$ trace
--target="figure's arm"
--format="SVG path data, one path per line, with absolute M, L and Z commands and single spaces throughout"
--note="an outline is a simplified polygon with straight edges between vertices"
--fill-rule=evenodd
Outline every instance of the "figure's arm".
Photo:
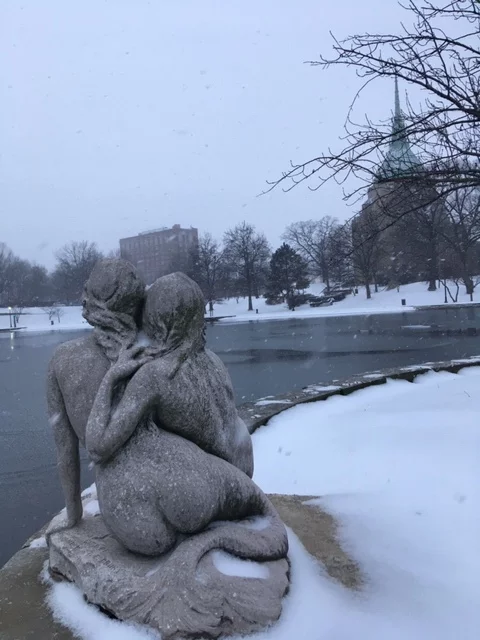
M 73 527 L 81 520 L 83 512 L 81 497 L 79 445 L 78 438 L 71 425 L 67 414 L 63 398 L 56 376 L 53 363 L 50 363 L 47 379 L 47 400 L 49 419 L 53 430 L 57 453 L 58 469 L 62 488 L 66 504 L 67 518 L 66 527 Z
M 141 361 L 131 361 L 130 364 L 121 362 L 112 366 L 105 376 L 99 388 L 86 428 L 86 447 L 91 458 L 96 463 L 105 462 L 120 448 L 125 444 L 149 409 L 154 403 L 155 398 L 151 390 L 150 376 L 146 375 Z M 122 380 L 129 376 L 136 369 L 140 369 L 127 384 L 119 403 L 112 413 L 112 404 L 115 386 Z
M 235 397 L 232 383 L 229 372 L 222 361 L 215 354 L 214 356 L 218 367 L 222 370 L 224 379 L 226 395 L 232 407 L 236 418 L 232 435 L 233 437 L 233 446 L 228 447 L 231 457 L 229 461 L 243 471 L 248 477 L 252 478 L 254 473 L 254 467 L 253 448 L 251 436 L 245 423 L 239 414 L 235 404 Z

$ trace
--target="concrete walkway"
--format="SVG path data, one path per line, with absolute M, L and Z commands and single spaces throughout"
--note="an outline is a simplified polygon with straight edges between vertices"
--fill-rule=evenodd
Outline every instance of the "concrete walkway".
M 48 555 L 46 548 L 25 548 L 16 554 L 0 571 L 0 640 L 74 640 L 75 636 L 68 630 L 53 621 L 50 611 L 45 603 L 46 587 L 40 582 L 39 577 Z

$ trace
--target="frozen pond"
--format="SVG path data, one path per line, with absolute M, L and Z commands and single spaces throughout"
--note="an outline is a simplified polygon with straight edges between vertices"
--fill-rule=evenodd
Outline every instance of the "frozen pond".
M 276 321 L 215 325 L 208 328 L 208 343 L 227 365 L 233 380 L 238 403 L 269 395 L 273 395 L 315 383 L 328 383 L 349 375 L 389 367 L 419 364 L 423 362 L 465 357 L 480 354 L 480 335 L 448 335 L 459 329 L 476 329 L 480 334 L 480 308 L 459 309 L 420 311 L 402 314 L 341 317 L 322 317 Z M 12 339 L 9 334 L 0 334 L 0 509 L 2 525 L 0 532 L 0 565 L 4 563 L 32 533 L 63 505 L 56 470 L 56 464 L 53 440 L 46 417 L 45 398 L 45 377 L 48 361 L 56 345 L 82 334 L 76 333 L 17 334 Z M 83 483 L 91 482 L 91 475 L 86 472 Z

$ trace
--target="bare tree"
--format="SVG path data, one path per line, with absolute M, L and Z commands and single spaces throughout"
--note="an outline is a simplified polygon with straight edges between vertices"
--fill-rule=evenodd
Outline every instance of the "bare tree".
M 374 284 L 377 290 L 378 278 L 381 263 L 384 256 L 384 249 L 382 245 L 382 236 L 378 226 L 379 224 L 379 217 L 375 214 L 375 210 L 370 208 L 365 208 L 361 215 L 357 216 L 352 223 L 351 228 L 351 254 L 353 258 L 354 271 L 357 279 L 365 286 L 367 299 L 371 299 L 371 285 Z
M 426 184 L 421 189 L 419 183 L 374 183 L 368 190 L 369 197 L 365 206 L 374 208 L 378 221 L 377 226 L 381 234 L 386 260 L 395 259 L 395 267 L 402 270 L 406 274 L 416 274 L 416 279 L 427 279 L 429 284 L 428 290 L 434 292 L 439 275 L 438 267 L 443 243 L 442 237 L 447 221 L 443 198 L 439 199 L 436 190 Z M 383 272 L 390 270 L 382 265 Z
M 80 301 L 84 285 L 96 263 L 103 257 L 98 249 L 96 244 L 86 241 L 73 241 L 62 248 L 56 253 L 57 264 L 52 277 L 56 288 L 59 294 L 64 301 L 70 303 Z
M 339 255 L 335 250 L 335 244 L 339 237 L 338 233 L 340 226 L 337 220 L 328 215 L 318 220 L 310 220 L 293 223 L 288 226 L 282 237 L 307 261 L 313 274 L 321 277 L 326 287 L 330 291 L 332 271 L 339 265 Z
M 9 280 L 9 270 L 11 266 L 12 262 L 14 258 L 13 254 L 6 244 L 0 241 L 0 299 L 3 305 L 5 303 L 6 291 Z
M 248 297 L 248 310 L 253 312 L 253 295 L 258 296 L 268 274 L 268 261 L 270 254 L 269 243 L 264 235 L 255 231 L 255 226 L 243 222 L 225 233 L 224 240 L 224 255 L 226 264 L 229 271 L 236 274 L 236 279 L 240 287 Z
M 43 303 L 48 300 L 51 294 L 49 277 L 47 271 L 44 267 L 33 264 L 14 255 L 4 244 L 0 243 L 0 304 L 11 306 L 26 307 L 35 306 Z
M 372 34 L 366 33 L 333 40 L 334 57 L 324 57 L 310 63 L 325 69 L 339 65 L 353 68 L 364 82 L 361 90 L 372 81 L 381 78 L 396 78 L 423 91 L 427 97 L 420 107 L 409 105 L 402 131 L 391 129 L 388 122 L 374 123 L 368 120 L 358 124 L 353 119 L 354 101 L 347 117 L 343 146 L 339 150 L 325 149 L 316 157 L 300 163 L 294 163 L 270 188 L 283 183 L 286 191 L 308 180 L 313 191 L 332 178 L 342 183 L 353 175 L 368 185 L 377 180 L 402 181 L 406 179 L 435 188 L 440 197 L 459 188 L 480 185 L 480 80 L 479 75 L 480 43 L 480 3 L 475 0 L 407 0 L 404 7 L 413 21 L 401 25 L 398 33 Z M 419 151 L 423 162 L 407 175 L 379 176 L 378 167 L 401 136 L 408 137 Z M 355 199 L 363 188 L 354 186 L 345 196 Z
M 218 299 L 218 290 L 223 274 L 223 256 L 218 242 L 208 233 L 199 237 L 198 247 L 193 248 L 192 264 L 193 263 L 192 277 L 199 285 L 202 289 L 209 307 L 210 314 L 213 314 L 214 304 Z
M 354 272 L 351 230 L 350 224 L 342 224 L 333 229 L 330 240 L 331 252 L 330 273 L 332 280 L 342 286 L 345 285 L 350 286 L 354 284 Z
M 120 259 L 121 257 L 121 252 L 119 247 L 112 249 L 106 253 L 105 257 L 111 259 Z
M 450 193 L 445 203 L 445 207 L 449 222 L 443 233 L 444 238 L 453 254 L 455 255 L 461 277 L 466 288 L 466 292 L 472 301 L 475 284 L 473 277 L 479 265 L 478 256 L 478 244 L 480 240 L 480 188 L 470 187 Z
M 54 324 L 54 319 L 56 318 L 58 323 L 60 323 L 61 319 L 65 313 L 63 308 L 57 304 L 53 304 L 43 308 L 44 313 L 46 313 L 51 324 Z

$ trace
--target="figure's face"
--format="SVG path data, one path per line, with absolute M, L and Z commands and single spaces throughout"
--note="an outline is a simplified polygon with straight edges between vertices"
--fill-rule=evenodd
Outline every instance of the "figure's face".
M 88 288 L 87 283 L 84 288 L 82 299 L 82 316 L 88 323 L 94 311 L 98 306 L 98 302 L 102 303 L 105 301 L 101 300 L 97 301 L 95 297 L 91 293 Z
M 87 294 L 88 296 L 86 289 L 84 289 L 82 297 L 82 317 L 86 320 L 88 320 L 88 311 L 87 304 L 88 306 Z

